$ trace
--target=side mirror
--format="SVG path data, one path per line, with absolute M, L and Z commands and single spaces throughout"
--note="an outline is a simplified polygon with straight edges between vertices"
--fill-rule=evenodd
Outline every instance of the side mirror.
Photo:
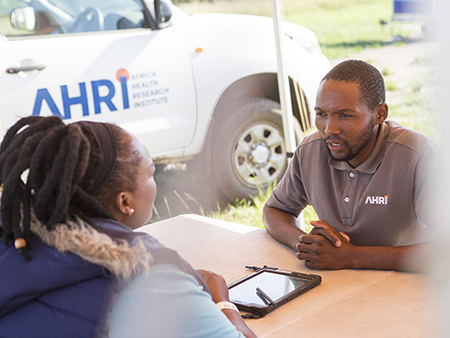
M 19 29 L 30 31 L 35 30 L 36 26 L 36 13 L 32 7 L 22 7 L 16 8 L 11 12 L 10 18 L 11 24 L 14 28 Z
M 173 13 L 172 10 L 172 2 L 169 0 L 155 0 L 154 3 L 156 16 L 159 28 L 163 28 L 167 26 L 171 18 Z

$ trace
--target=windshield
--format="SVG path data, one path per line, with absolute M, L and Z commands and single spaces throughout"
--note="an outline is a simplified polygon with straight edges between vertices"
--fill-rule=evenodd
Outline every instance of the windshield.
M 0 0 L 0 29 L 4 35 L 9 37 L 52 34 L 61 34 L 106 31 L 139 28 L 149 28 L 143 4 L 140 0 L 16 0 Z

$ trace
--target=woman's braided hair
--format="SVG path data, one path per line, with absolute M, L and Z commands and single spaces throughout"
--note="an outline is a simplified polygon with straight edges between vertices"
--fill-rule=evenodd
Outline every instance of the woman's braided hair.
M 24 239 L 28 246 L 30 235 L 30 225 L 32 214 L 50 231 L 58 224 L 81 219 L 94 228 L 90 217 L 114 218 L 105 207 L 112 203 L 113 194 L 121 189 L 135 191 L 135 179 L 140 159 L 130 144 L 131 136 L 120 128 L 114 125 L 108 124 L 117 142 L 117 161 L 113 172 L 94 197 L 90 194 L 97 172 L 101 169 L 102 155 L 92 135 L 87 134 L 77 123 L 67 125 L 58 117 L 41 117 L 31 116 L 19 120 L 6 134 L 0 148 L 0 185 L 2 185 L 0 235 L 5 246 L 11 240 Z M 19 248 L 25 259 L 30 260 L 26 248 Z

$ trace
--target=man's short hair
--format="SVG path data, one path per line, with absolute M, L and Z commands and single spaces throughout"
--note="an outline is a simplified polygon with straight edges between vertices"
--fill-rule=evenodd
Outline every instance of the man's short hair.
M 342 81 L 359 84 L 360 94 L 360 99 L 365 102 L 370 110 L 373 111 L 380 104 L 385 102 L 385 87 L 382 75 L 378 70 L 378 69 L 366 62 L 359 60 L 352 60 L 354 59 L 344 61 L 338 64 L 323 78 L 322 83 L 326 80 Z

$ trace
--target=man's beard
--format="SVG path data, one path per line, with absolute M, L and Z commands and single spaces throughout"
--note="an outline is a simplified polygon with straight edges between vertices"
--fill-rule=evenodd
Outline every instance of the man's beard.
M 358 155 L 371 140 L 374 134 L 375 130 L 375 125 L 372 120 L 368 127 L 362 136 L 356 141 L 352 144 L 350 144 L 346 141 L 341 139 L 337 136 L 338 137 L 329 136 L 323 140 L 329 153 L 332 158 L 338 161 L 345 162 L 351 161 L 353 159 Z M 343 158 L 336 158 L 332 155 L 331 151 L 328 146 L 327 141 L 339 141 L 347 147 L 348 151 L 347 155 Z

